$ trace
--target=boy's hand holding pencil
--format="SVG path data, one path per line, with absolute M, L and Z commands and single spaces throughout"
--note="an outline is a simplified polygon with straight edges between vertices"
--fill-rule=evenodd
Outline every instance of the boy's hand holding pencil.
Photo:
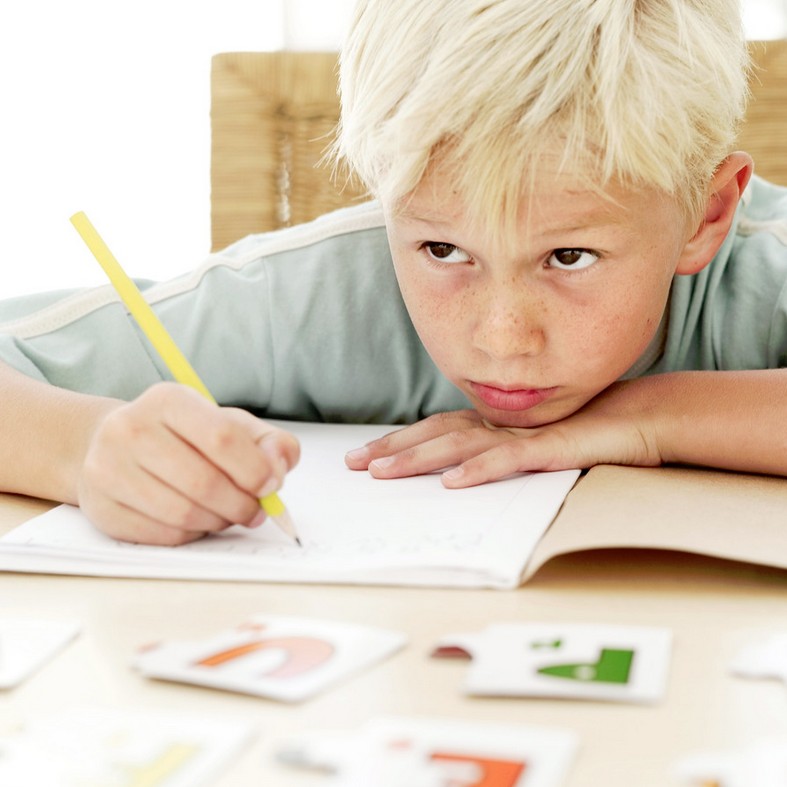
M 299 460 L 299 448 L 296 438 L 240 409 L 217 407 L 215 400 L 84 214 L 80 212 L 70 219 L 108 276 L 116 291 L 178 382 L 154 385 L 131 403 L 121 404 L 101 419 L 88 447 L 78 485 L 79 506 L 102 532 L 119 539 L 161 545 L 178 545 L 236 524 L 258 527 L 269 514 L 284 532 L 300 544 L 292 522 L 277 493 L 285 475 Z
M 189 388 L 175 383 L 156 384 L 131 403 L 123 403 L 104 418 L 93 435 L 79 481 L 79 505 L 98 528 L 116 539 L 153 544 L 176 545 L 189 542 L 238 522 L 254 528 L 266 519 L 258 499 L 280 487 L 284 476 L 299 460 L 299 447 L 296 438 L 240 409 L 217 407 Z

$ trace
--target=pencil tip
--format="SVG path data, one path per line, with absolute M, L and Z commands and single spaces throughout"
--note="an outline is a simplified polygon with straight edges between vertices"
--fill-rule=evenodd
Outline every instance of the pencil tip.
M 301 541 L 299 537 L 296 536 L 295 539 L 294 539 L 298 546 L 301 547 L 303 546 Z

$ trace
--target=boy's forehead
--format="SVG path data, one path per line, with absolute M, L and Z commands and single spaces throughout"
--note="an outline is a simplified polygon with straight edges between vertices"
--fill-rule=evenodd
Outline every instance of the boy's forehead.
M 545 173 L 534 181 L 531 192 L 525 190 L 513 221 L 490 210 L 488 205 L 475 209 L 467 205 L 450 180 L 428 171 L 417 187 L 403 200 L 387 202 L 382 198 L 390 230 L 397 224 L 404 230 L 431 235 L 431 239 L 455 243 L 468 250 L 495 247 L 502 253 L 512 252 L 527 243 L 537 242 L 556 247 L 573 243 L 603 246 L 608 243 L 647 238 L 655 241 L 654 234 L 674 236 L 677 242 L 687 231 L 687 219 L 677 199 L 652 186 L 634 188 L 615 182 L 597 188 L 586 179 L 565 173 Z
M 603 188 L 595 188 L 585 180 L 575 176 L 550 174 L 536 179 L 529 190 L 524 188 L 517 211 L 520 221 L 537 224 L 542 228 L 553 225 L 562 229 L 616 223 L 631 219 L 633 210 L 637 205 L 651 203 L 655 195 L 647 195 L 641 190 L 626 189 L 616 184 L 608 184 Z M 428 171 L 416 188 L 404 198 L 387 207 L 398 220 L 421 222 L 436 226 L 472 223 L 473 215 L 488 215 L 489 211 L 476 211 L 462 199 L 462 195 L 449 183 L 436 177 Z

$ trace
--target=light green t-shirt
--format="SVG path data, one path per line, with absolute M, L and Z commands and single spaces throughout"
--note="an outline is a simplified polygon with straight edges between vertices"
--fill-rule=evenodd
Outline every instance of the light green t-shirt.
M 247 238 L 210 257 L 194 272 L 164 283 L 140 282 L 147 298 L 219 403 L 242 406 L 269 417 L 354 422 L 408 423 L 432 413 L 469 407 L 466 398 L 439 373 L 421 344 L 404 307 L 393 271 L 381 211 L 374 202 L 329 214 L 309 224 Z M 755 369 L 787 366 L 787 191 L 754 178 L 737 213 L 735 224 L 715 260 L 698 275 L 675 278 L 667 312 L 655 340 L 626 377 L 682 369 Z M 90 290 L 43 294 L 0 302 L 0 358 L 28 375 L 66 388 L 128 399 L 170 375 L 109 286 Z

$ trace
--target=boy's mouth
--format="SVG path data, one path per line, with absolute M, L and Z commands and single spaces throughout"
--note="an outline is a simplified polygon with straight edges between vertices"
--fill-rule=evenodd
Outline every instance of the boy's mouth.
M 557 388 L 535 388 L 517 389 L 503 388 L 492 385 L 470 381 L 470 386 L 475 395 L 488 406 L 497 410 L 512 411 L 527 410 L 543 402 L 557 390 Z

